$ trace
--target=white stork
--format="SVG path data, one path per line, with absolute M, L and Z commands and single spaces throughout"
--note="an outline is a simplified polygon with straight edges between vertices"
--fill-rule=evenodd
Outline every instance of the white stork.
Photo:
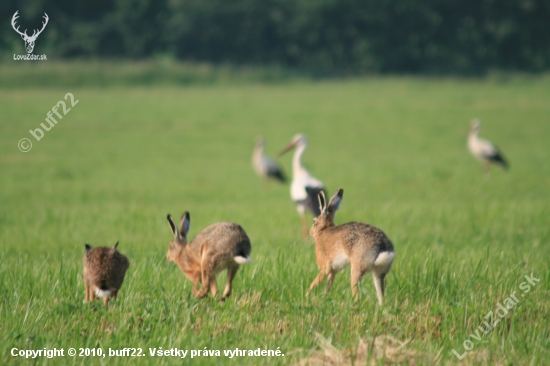
M 295 203 L 302 222 L 302 232 L 305 239 L 308 235 L 308 230 L 305 217 L 305 212 L 309 210 L 316 218 L 320 213 L 320 207 L 318 199 L 318 192 L 325 189 L 323 183 L 315 178 L 306 170 L 302 164 L 301 158 L 307 147 L 308 141 L 306 137 L 302 134 L 296 134 L 293 138 L 289 145 L 284 148 L 279 154 L 279 157 L 296 146 L 296 151 L 293 158 L 292 170 L 293 174 L 293 178 L 290 191 L 292 199 Z
M 276 162 L 264 154 L 265 139 L 262 137 L 257 137 L 256 142 L 253 154 L 252 163 L 254 169 L 259 176 L 265 180 L 272 178 L 284 183 L 287 180 L 283 172 Z
M 473 119 L 468 139 L 468 146 L 471 153 L 480 161 L 484 164 L 484 169 L 487 174 L 491 163 L 497 164 L 501 166 L 506 170 L 508 166 L 508 163 L 499 150 L 489 141 L 479 138 L 478 134 L 480 130 L 480 121 L 476 119 Z

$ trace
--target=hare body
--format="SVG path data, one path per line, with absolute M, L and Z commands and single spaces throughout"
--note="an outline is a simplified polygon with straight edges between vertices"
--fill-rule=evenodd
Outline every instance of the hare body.
M 321 209 L 321 214 L 316 218 L 309 234 L 314 238 L 316 246 L 316 259 L 320 271 L 308 290 L 308 295 L 313 288 L 319 284 L 327 277 L 327 292 L 329 291 L 336 274 L 347 266 L 351 264 L 351 286 L 354 297 L 358 299 L 357 284 L 366 273 L 372 272 L 379 303 L 382 304 L 384 295 L 384 281 L 386 274 L 390 272 L 391 265 L 395 255 L 393 245 L 382 230 L 367 224 L 352 222 L 336 226 L 334 224 L 334 215 L 340 204 L 343 196 L 343 191 L 341 188 L 332 198 L 327 207 L 323 191 L 319 193 L 319 197 Z
M 86 244 L 86 253 L 83 259 L 84 267 L 84 279 L 86 291 L 84 303 L 94 300 L 96 295 L 103 298 L 104 304 L 108 304 L 110 295 L 115 300 L 123 283 L 126 272 L 129 266 L 129 262 L 126 256 L 117 251 L 118 242 L 114 247 L 101 247 L 93 248 L 88 244 Z
M 175 238 L 170 244 L 166 257 L 168 261 L 176 263 L 182 271 L 193 283 L 193 294 L 197 297 L 205 297 L 209 289 L 214 297 L 217 293 L 216 275 L 220 272 L 227 269 L 227 283 L 222 296 L 222 301 L 231 294 L 233 280 L 241 264 L 245 264 L 250 262 L 251 243 L 243 227 L 235 223 L 223 222 L 210 225 L 203 230 L 192 240 L 188 243 L 187 238 L 190 222 L 190 213 L 184 212 L 178 229 L 169 214 L 167 218 Z M 202 283 L 202 289 L 198 288 Z

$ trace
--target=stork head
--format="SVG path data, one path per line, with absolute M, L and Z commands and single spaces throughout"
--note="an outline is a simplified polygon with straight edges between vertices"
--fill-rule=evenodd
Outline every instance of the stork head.
M 174 240 L 169 244 L 169 248 L 166 257 L 169 262 L 174 262 L 180 255 L 187 243 L 187 234 L 189 230 L 190 226 L 190 214 L 186 210 L 183 214 L 181 218 L 179 227 L 175 225 L 175 224 L 170 214 L 167 215 L 167 219 L 174 237 Z
M 473 119 L 471 123 L 471 126 L 470 133 L 478 133 L 480 129 L 480 121 L 477 119 Z
M 256 149 L 264 148 L 265 144 L 265 140 L 263 136 L 257 136 L 255 140 L 255 145 Z
M 308 141 L 306 136 L 303 134 L 296 134 L 292 139 L 290 143 L 282 150 L 279 152 L 278 156 L 280 156 L 287 152 L 296 147 L 305 146 L 307 146 Z

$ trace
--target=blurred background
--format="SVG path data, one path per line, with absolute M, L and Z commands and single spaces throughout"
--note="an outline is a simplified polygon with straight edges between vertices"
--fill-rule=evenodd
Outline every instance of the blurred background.
M 218 65 L 247 66 L 279 68 L 315 76 L 350 75 L 381 73 L 401 73 L 482 75 L 492 70 L 540 72 L 550 68 L 550 2 L 546 0 L 336 0 L 107 0 L 88 1 L 80 0 L 7 0 L 0 6 L 0 60 L 13 60 L 13 54 L 24 54 L 23 41 L 10 25 L 11 18 L 18 9 L 21 16 L 18 20 L 21 30 L 39 28 L 45 11 L 50 19 L 45 32 L 38 38 L 34 54 L 47 54 L 49 61 L 79 59 L 161 59 Z

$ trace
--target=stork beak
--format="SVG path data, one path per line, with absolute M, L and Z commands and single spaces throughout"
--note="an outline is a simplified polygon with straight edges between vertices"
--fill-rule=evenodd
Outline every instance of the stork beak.
M 295 142 L 291 142 L 291 143 L 281 150 L 277 155 L 278 158 L 287 152 L 292 149 L 296 146 L 296 144 Z

